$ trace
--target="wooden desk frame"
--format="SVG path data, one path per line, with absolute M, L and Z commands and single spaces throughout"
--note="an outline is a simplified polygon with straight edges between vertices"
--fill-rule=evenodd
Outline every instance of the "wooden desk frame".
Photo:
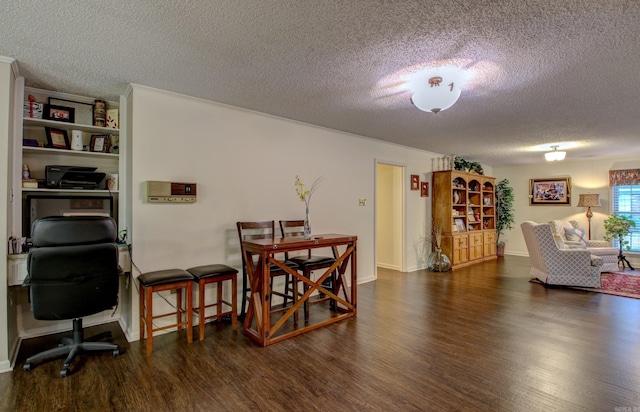
M 356 315 L 357 286 L 357 236 L 334 234 L 315 235 L 310 241 L 300 237 L 261 239 L 243 241 L 242 246 L 251 288 L 251 294 L 247 313 L 244 322 L 244 332 L 263 347 L 297 335 L 331 324 Z M 274 264 L 310 287 L 282 316 L 275 324 L 271 326 L 270 283 L 270 264 Z M 331 247 L 338 256 L 335 263 L 324 272 L 315 282 L 283 264 L 274 258 L 274 254 L 318 248 Z M 282 325 L 294 315 L 315 290 L 324 294 L 334 301 L 337 315 L 318 323 L 297 326 L 295 330 L 277 335 Z M 336 270 L 338 274 L 334 288 L 335 292 L 325 289 L 321 283 Z M 345 273 L 348 266 L 350 266 L 350 287 Z M 337 254 L 338 246 L 347 246 L 342 254 Z M 258 256 L 258 262 L 254 264 L 253 254 Z M 344 297 L 339 297 L 342 290 Z

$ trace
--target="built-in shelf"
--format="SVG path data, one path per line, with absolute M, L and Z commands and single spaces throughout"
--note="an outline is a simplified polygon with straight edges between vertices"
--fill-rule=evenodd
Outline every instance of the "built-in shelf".
M 103 134 L 118 134 L 120 129 L 114 129 L 105 127 L 101 127 L 84 124 L 73 123 L 32 118 L 27 117 L 23 119 L 23 126 L 26 127 L 32 126 L 33 127 L 49 127 L 64 130 L 82 130 L 88 132 Z

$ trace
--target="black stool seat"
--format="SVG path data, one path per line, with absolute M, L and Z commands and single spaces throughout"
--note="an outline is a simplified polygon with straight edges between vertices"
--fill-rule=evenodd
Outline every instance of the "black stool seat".
M 169 269 L 144 273 L 137 278 L 140 283 L 145 286 L 155 286 L 174 283 L 184 281 L 193 280 L 193 275 L 186 271 L 181 269 Z
M 226 265 L 222 264 L 212 264 L 208 265 L 199 266 L 187 269 L 187 271 L 194 277 L 196 282 L 198 282 L 202 279 L 205 279 L 224 275 L 228 275 L 237 274 L 238 270 Z
M 336 260 L 336 259 L 332 257 L 318 256 L 314 256 L 310 256 L 312 257 L 302 256 L 291 257 L 290 260 L 297 264 L 301 268 L 308 265 L 325 265 L 329 266 L 333 264 Z

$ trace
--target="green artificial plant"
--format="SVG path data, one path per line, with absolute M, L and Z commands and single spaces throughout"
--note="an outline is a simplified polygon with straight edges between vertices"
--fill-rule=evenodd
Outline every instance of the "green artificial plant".
M 514 201 L 514 194 L 513 189 L 509 184 L 508 179 L 504 179 L 496 184 L 496 228 L 497 234 L 496 241 L 497 247 L 505 243 L 499 240 L 501 235 L 507 230 L 512 229 L 515 222 L 514 209 L 513 205 Z
M 636 228 L 636 223 L 629 217 L 622 215 L 615 215 L 615 214 L 604 220 L 605 234 L 604 239 L 608 241 L 615 239 L 619 241 L 620 252 L 622 253 L 623 246 L 626 250 L 630 250 L 630 241 L 624 239 L 629 234 L 632 227 Z

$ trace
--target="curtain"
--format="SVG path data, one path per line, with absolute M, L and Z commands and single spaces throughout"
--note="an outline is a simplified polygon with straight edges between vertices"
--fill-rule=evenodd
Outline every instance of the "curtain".
M 627 186 L 640 185 L 640 169 L 627 169 L 623 170 L 609 170 L 609 186 Z

